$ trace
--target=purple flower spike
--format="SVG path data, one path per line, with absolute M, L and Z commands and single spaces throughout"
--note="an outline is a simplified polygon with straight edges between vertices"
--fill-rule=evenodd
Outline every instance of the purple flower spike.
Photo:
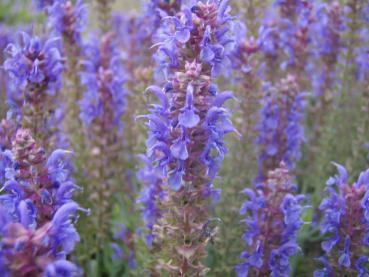
M 215 77 L 224 73 L 229 65 L 233 38 L 231 36 L 232 18 L 229 14 L 228 1 L 211 1 L 205 2 L 199 1 L 190 6 L 183 5 L 181 11 L 171 16 L 163 17 L 157 35 L 157 40 L 155 45 L 158 49 L 155 58 L 160 70 L 164 70 L 167 82 L 161 91 L 153 85 L 148 90 L 158 98 L 159 103 L 150 104 L 150 114 L 143 117 L 148 120 L 149 134 L 147 141 L 147 168 L 139 175 L 151 177 L 153 173 L 158 177 L 152 179 L 153 184 L 147 184 L 143 192 L 144 205 L 143 216 L 155 210 L 154 226 L 149 226 L 151 233 L 150 239 L 154 238 L 153 245 L 164 244 L 161 248 L 172 262 L 161 266 L 158 270 L 164 270 L 175 276 L 185 273 L 190 276 L 202 275 L 206 270 L 200 259 L 205 256 L 205 247 L 209 231 L 208 207 L 207 201 L 210 196 L 214 201 L 219 200 L 219 190 L 214 188 L 213 181 L 217 176 L 219 168 L 227 150 L 224 139 L 225 135 L 235 131 L 230 119 L 230 114 L 224 106 L 225 102 L 234 96 L 229 92 L 219 93 L 214 83 Z M 176 241 L 176 246 L 165 245 L 170 241 Z M 147 193 L 150 193 L 151 200 L 147 201 Z
M 80 104 L 81 110 L 80 116 L 86 128 L 91 128 L 92 124 L 101 125 L 100 128 L 104 128 L 108 131 L 116 128 L 120 130 L 123 128 L 121 120 L 126 106 L 126 92 L 124 86 L 125 80 L 123 64 L 112 34 L 107 34 L 102 37 L 101 42 L 95 37 L 89 43 L 85 45 L 85 56 L 86 60 L 83 60 L 84 70 L 81 74 L 81 83 L 86 89 Z
M 87 10 L 82 0 L 78 0 L 74 3 L 69 0 L 57 0 L 55 1 L 50 1 L 49 6 L 46 7 L 48 18 L 48 24 L 55 34 L 63 37 L 67 41 L 69 45 L 81 45 L 81 35 L 86 25 L 87 14 Z
M 260 149 L 259 162 L 259 173 L 255 181 L 256 184 L 265 180 L 265 177 L 268 171 L 273 169 L 282 161 L 291 169 L 293 169 L 296 161 L 298 161 L 301 155 L 299 151 L 304 140 L 304 129 L 303 125 L 305 100 L 305 93 L 300 92 L 294 76 L 290 75 L 285 79 L 283 79 L 275 86 L 266 85 L 264 97 L 261 101 L 260 118 L 257 128 L 259 135 L 256 142 Z
M 53 38 L 46 40 L 36 37 L 30 37 L 27 33 L 23 32 L 19 34 L 19 40 L 18 44 L 9 44 L 5 50 L 9 54 L 9 58 L 4 62 L 4 69 L 9 72 L 10 76 L 19 89 L 24 90 L 29 90 L 24 98 L 30 97 L 34 101 L 39 101 L 45 95 L 52 95 L 60 88 L 61 82 L 61 73 L 63 69 L 61 56 L 58 44 L 58 38 Z M 37 90 L 35 92 L 31 91 L 31 89 Z
M 57 122 L 57 102 L 61 85 L 61 78 L 64 67 L 63 64 L 63 58 L 60 52 L 60 40 L 56 38 L 45 39 L 37 37 L 31 37 L 28 33 L 21 32 L 17 43 L 8 45 L 6 50 L 9 55 L 8 59 L 4 63 L 4 68 L 8 73 L 14 88 L 9 92 L 10 110 L 10 114 L 15 115 L 17 120 L 21 119 L 23 127 L 31 129 L 36 137 L 41 139 L 43 144 L 46 149 L 52 148 L 51 146 L 57 140 L 55 126 Z
M 342 37 L 344 29 L 343 7 L 337 2 L 333 2 L 328 4 L 329 3 L 320 4 L 317 8 L 316 17 L 316 21 L 313 25 L 314 36 L 312 36 L 312 41 L 314 48 L 314 54 L 317 60 L 317 64 L 314 68 L 313 81 L 312 79 L 315 96 L 322 97 L 330 91 L 333 88 L 336 71 L 336 65 L 338 61 L 340 53 L 343 49 L 343 44 Z
M 326 190 L 329 196 L 323 200 L 320 205 L 320 209 L 323 214 L 320 230 L 327 238 L 322 244 L 322 249 L 326 252 L 326 256 L 321 258 L 324 268 L 315 271 L 314 276 L 339 276 L 343 272 L 349 272 L 358 276 L 367 276 L 369 272 L 364 264 L 368 261 L 365 250 L 369 243 L 368 239 L 369 235 L 369 219 L 368 214 L 369 206 L 368 202 L 369 192 L 369 180 L 362 176 L 368 176 L 369 170 L 361 173 L 358 181 L 350 186 L 347 182 L 348 174 L 345 168 L 338 164 L 334 163 L 338 170 L 338 175 L 329 179 Z
M 297 243 L 297 235 L 303 224 L 301 217 L 305 207 L 301 205 L 305 200 L 304 196 L 295 194 L 296 188 L 285 164 L 281 163 L 279 168 L 273 171 L 269 171 L 268 179 L 257 190 L 245 189 L 244 192 L 248 198 L 241 208 L 240 213 L 248 215 L 243 221 L 246 227 L 246 231 L 243 236 L 246 246 L 246 251 L 241 254 L 242 263 L 236 267 L 237 275 L 241 277 L 254 276 L 289 276 L 291 271 L 290 258 L 301 251 Z
M 126 77 L 121 54 L 118 47 L 115 35 L 112 33 L 104 33 L 101 37 L 93 36 L 90 41 L 84 47 L 84 58 L 81 63 L 83 66 L 83 70 L 80 74 L 81 85 L 84 89 L 83 98 L 79 101 L 80 109 L 80 118 L 83 124 L 83 129 L 86 136 L 85 142 L 88 146 L 90 151 L 85 152 L 91 160 L 88 167 L 90 183 L 86 188 L 86 195 L 94 206 L 95 213 L 91 218 L 91 223 L 96 231 L 98 238 L 96 245 L 97 249 L 101 250 L 102 245 L 110 240 L 110 219 L 116 202 L 111 200 L 114 194 L 118 190 L 119 179 L 122 173 L 122 166 L 121 154 L 124 152 L 123 147 L 123 118 L 126 108 L 126 100 L 127 94 L 125 86 Z
M 28 129 L 18 129 L 13 138 L 12 144 L 6 155 L 0 155 L 0 164 L 6 165 L 5 172 L 13 172 L 5 175 L 6 181 L 1 189 L 3 192 L 0 196 L 0 234 L 1 238 L 0 251 L 0 266 L 1 272 L 13 276 L 64 276 L 71 277 L 80 275 L 81 273 L 77 266 L 66 260 L 66 256 L 74 250 L 76 244 L 80 239 L 74 225 L 77 217 L 77 210 L 87 212 L 72 200 L 73 193 L 78 187 L 70 178 L 67 162 L 69 151 L 55 150 L 48 159 L 45 152 L 32 137 Z

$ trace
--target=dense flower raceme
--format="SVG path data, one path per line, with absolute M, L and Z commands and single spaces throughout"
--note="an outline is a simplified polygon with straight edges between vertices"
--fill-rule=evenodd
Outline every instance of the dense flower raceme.
M 239 277 L 256 276 L 290 276 L 291 269 L 290 264 L 290 258 L 300 251 L 297 241 L 297 234 L 303 224 L 301 217 L 306 206 L 301 205 L 306 199 L 304 195 L 296 195 L 296 188 L 285 164 L 281 162 L 280 167 L 272 171 L 269 171 L 268 178 L 260 188 L 253 190 L 248 188 L 243 191 L 248 198 L 240 210 L 241 215 L 248 215 L 243 221 L 246 226 L 246 231 L 243 235 L 243 239 L 246 244 L 246 250 L 241 255 L 242 263 L 236 267 L 236 271 Z
M 41 98 L 47 95 L 54 95 L 56 91 L 60 88 L 61 82 L 62 62 L 58 42 L 58 38 L 43 39 L 38 37 L 30 37 L 27 33 L 23 32 L 19 34 L 19 39 L 17 43 L 8 45 L 5 51 L 9 54 L 9 58 L 4 62 L 4 68 L 8 71 L 11 78 L 17 85 L 19 89 L 26 90 L 25 100 L 36 102 Z
M 148 119 L 149 135 L 147 142 L 147 156 L 153 164 L 153 169 L 149 164 L 148 168 L 162 175 L 167 194 L 161 204 L 163 212 L 167 210 L 153 232 L 163 244 L 163 249 L 173 261 L 158 267 L 164 268 L 173 274 L 201 275 L 205 270 L 200 260 L 205 255 L 206 233 L 206 223 L 208 219 L 206 203 L 208 197 L 219 198 L 219 191 L 213 188 L 212 181 L 217 175 L 218 169 L 226 151 L 224 135 L 234 130 L 227 110 L 221 106 L 234 96 L 229 91 L 220 93 L 212 82 L 214 77 L 220 74 L 229 60 L 230 50 L 229 26 L 231 22 L 227 1 L 210 1 L 206 3 L 199 2 L 191 7 L 184 6 L 176 16 L 163 18 L 158 51 L 161 65 L 165 69 L 168 80 L 163 89 L 155 86 L 149 87 L 147 91 L 153 94 L 159 99 L 161 103 L 151 105 L 150 114 L 145 117 Z M 152 178 L 156 185 L 151 185 L 143 191 L 145 200 L 149 193 L 153 193 L 153 201 L 161 198 L 163 188 L 156 178 Z M 147 201 L 143 215 L 151 214 L 158 207 Z M 165 245 L 170 242 L 175 242 L 175 246 Z
M 5 149 L 0 157 L 5 168 L 5 173 L 6 180 L 2 186 L 0 198 L 0 206 L 1 212 L 0 229 L 2 240 L 0 248 L 0 267 L 5 276 L 73 276 L 79 275 L 79 269 L 72 263 L 66 260 L 66 255 L 72 252 L 75 245 L 79 240 L 79 236 L 75 228 L 73 219 L 76 215 L 77 210 L 83 210 L 72 200 L 73 192 L 79 188 L 70 178 L 66 165 L 70 155 L 68 151 L 56 150 L 47 158 L 45 152 L 32 137 L 28 129 L 18 129 L 13 140 L 11 149 Z
M 258 165 L 259 169 L 257 178 L 255 180 L 256 184 L 265 180 L 267 172 L 277 167 L 281 161 L 285 162 L 288 168 L 294 168 L 295 162 L 301 157 L 300 149 L 304 139 L 304 126 L 303 128 L 305 99 L 306 93 L 300 92 L 294 76 L 289 74 L 287 78 L 283 79 L 274 86 L 265 83 L 265 88 L 264 95 L 261 101 L 260 118 L 257 126 L 258 136 L 256 143 L 259 148 L 259 152 Z
M 81 73 L 81 84 L 86 88 L 80 103 L 81 111 L 80 116 L 85 126 L 92 129 L 94 125 L 99 125 L 107 131 L 117 128 L 119 130 L 123 129 L 121 118 L 124 112 L 126 104 L 125 98 L 127 93 L 124 88 L 125 76 L 121 56 L 115 44 L 113 34 L 107 34 L 102 36 L 101 41 L 96 37 L 92 37 L 91 42 L 84 46 L 84 52 L 85 60 L 83 60 L 83 70 Z
M 90 201 L 96 205 L 96 213 L 90 218 L 94 221 L 96 230 L 102 239 L 105 239 L 109 231 L 108 224 L 114 201 L 111 200 L 119 182 L 117 179 L 123 171 L 119 158 L 122 153 L 123 140 L 122 139 L 123 129 L 122 116 L 125 110 L 126 105 L 125 72 L 120 54 L 115 43 L 114 36 L 110 33 L 101 36 L 100 40 L 95 37 L 91 39 L 90 43 L 85 45 L 84 50 L 83 70 L 80 75 L 81 83 L 85 90 L 82 98 L 79 103 L 80 105 L 80 117 L 84 126 L 86 138 L 86 143 L 91 150 L 87 153 L 91 158 L 91 163 L 88 165 L 90 174 L 91 181 L 86 189 Z
M 10 103 L 10 109 L 14 108 L 21 112 L 22 126 L 30 128 L 35 136 L 43 141 L 45 147 L 48 148 L 50 143 L 45 142 L 50 140 L 55 128 L 50 122 L 53 118 L 55 111 L 55 107 L 61 85 L 61 75 L 63 71 L 63 59 L 60 53 L 59 46 L 59 38 L 54 38 L 44 39 L 37 37 L 31 37 L 25 32 L 19 34 L 19 39 L 17 43 L 8 45 L 6 50 L 9 55 L 8 59 L 4 63 L 4 68 L 9 74 L 13 87 L 10 91 L 9 99 Z
M 264 24 L 260 28 L 259 33 L 261 44 L 261 51 L 265 54 L 266 63 L 262 69 L 269 79 L 272 80 L 273 71 L 279 66 L 284 70 L 289 68 L 294 70 L 296 74 L 298 73 L 299 78 L 303 78 L 309 55 L 310 33 L 311 25 L 313 21 L 312 10 L 313 9 L 312 2 L 308 0 L 300 1 L 276 1 L 276 5 L 279 9 L 279 13 L 270 15 L 271 18 L 267 17 Z M 269 70 L 271 73 L 265 72 Z
M 317 61 L 317 65 L 313 67 L 314 72 L 313 77 L 313 86 L 315 94 L 319 96 L 323 95 L 326 90 L 332 87 L 336 71 L 336 65 L 341 51 L 343 47 L 342 34 L 344 28 L 343 7 L 337 2 L 330 3 L 326 3 L 318 5 L 316 12 L 316 20 L 313 25 L 314 34 L 313 38 L 314 54 Z
M 259 40 L 253 37 L 249 37 L 247 27 L 241 22 L 235 22 L 235 39 L 236 37 L 235 45 L 232 56 L 231 55 L 232 61 L 232 65 L 235 69 L 239 70 L 242 74 L 248 74 L 252 71 L 255 66 L 255 63 L 257 63 L 254 58 L 255 55 L 260 49 L 261 44 Z
M 125 62 L 132 79 L 139 80 L 146 78 L 142 81 L 148 81 L 147 78 L 153 74 L 148 70 L 152 70 L 153 65 L 152 56 L 155 50 L 152 46 L 156 40 L 156 34 L 161 22 L 161 18 L 175 15 L 181 9 L 181 1 L 150 0 L 142 9 L 142 14 L 126 16 L 116 15 L 113 19 L 113 27 L 127 56 L 127 60 Z
M 367 265 L 369 261 L 366 250 L 369 244 L 369 170 L 362 172 L 359 177 L 357 182 L 350 186 L 348 183 L 348 174 L 345 168 L 340 165 L 336 164 L 339 174 L 328 179 L 326 190 L 329 196 L 321 202 L 320 209 L 323 215 L 323 219 L 320 226 L 320 232 L 327 237 L 322 244 L 322 248 L 327 255 L 318 259 L 323 264 L 324 268 L 316 271 L 313 276 L 318 277 L 343 276 L 368 276 L 369 272 Z
M 215 20 L 204 27 L 203 34 L 200 33 L 195 39 L 191 40 L 191 31 L 199 24 L 191 19 L 194 14 L 199 17 L 204 16 L 210 17 L 206 14 L 198 14 L 202 12 L 210 13 L 210 10 L 204 11 L 198 8 L 199 5 L 194 5 L 192 10 L 186 9 L 176 16 L 163 18 L 163 23 L 161 27 L 158 31 L 157 37 L 159 48 L 155 57 L 159 69 L 164 70 L 165 76 L 173 74 L 175 70 L 183 66 L 184 61 L 181 56 L 181 52 L 186 44 L 191 43 L 193 47 L 197 47 L 196 51 L 199 51 L 199 61 L 203 61 L 208 67 L 210 66 L 212 75 L 217 76 L 221 74 L 225 74 L 230 66 L 230 52 L 233 46 L 232 40 L 228 31 L 231 18 L 227 13 L 227 1 L 221 1 L 220 6 L 219 16 L 212 15 L 213 18 L 206 18 L 206 20 Z M 215 30 L 217 23 L 224 25 L 217 30 Z M 214 5 L 215 0 L 208 2 Z M 201 3 L 201 5 L 209 5 Z M 216 20 L 218 17 L 219 21 Z
M 44 9 L 47 14 L 47 22 L 48 26 L 56 35 L 61 36 L 66 40 L 69 45 L 75 45 L 73 44 L 81 45 L 81 35 L 86 25 L 87 15 L 87 11 L 83 1 L 82 0 L 78 0 L 74 3 L 73 1 L 68 0 L 64 0 L 42 1 L 37 0 L 36 4 L 40 9 Z
M 146 116 L 149 120 L 149 138 L 147 142 L 148 156 L 156 162 L 156 166 L 169 176 L 169 185 L 175 190 L 179 190 L 182 186 L 183 175 L 188 175 L 185 179 L 191 179 L 190 175 L 195 175 L 195 170 L 185 173 L 186 164 L 196 163 L 197 157 L 208 167 L 207 178 L 213 179 L 216 175 L 217 170 L 226 150 L 223 140 L 224 134 L 234 131 L 226 109 L 222 108 L 223 103 L 233 97 L 231 92 L 218 93 L 216 85 L 210 83 L 213 75 L 220 73 L 226 46 L 221 44 L 230 42 L 226 37 L 227 31 L 226 25 L 230 19 L 226 12 L 227 5 L 223 0 L 219 8 L 213 1 L 206 5 L 201 3 L 192 7 L 192 12 L 185 7 L 179 18 L 175 17 L 170 18 L 170 22 L 165 22 L 169 30 L 173 25 L 177 27 L 172 34 L 168 33 L 158 51 L 166 54 L 165 59 L 171 67 L 174 59 L 182 59 L 182 64 L 178 64 L 177 70 L 173 70 L 174 74 L 163 89 L 153 86 L 148 88 L 148 92 L 152 92 L 161 102 L 151 106 L 151 114 Z M 199 45 L 197 54 L 192 62 L 185 61 L 186 53 L 177 53 L 177 51 L 186 52 L 187 43 Z M 195 33 L 203 31 L 204 38 L 192 36 L 191 32 Z M 210 153 L 214 149 L 218 153 Z M 223 31 L 217 33 L 217 28 Z M 193 158 L 190 154 L 196 154 Z M 216 42 L 212 42 L 213 38 Z

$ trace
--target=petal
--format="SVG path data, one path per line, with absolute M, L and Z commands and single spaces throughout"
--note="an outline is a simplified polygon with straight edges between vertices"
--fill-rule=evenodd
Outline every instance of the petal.
M 160 101 L 161 105 L 164 108 L 162 109 L 166 109 L 169 105 L 167 97 L 161 88 L 157 86 L 150 86 L 144 91 L 146 92 L 150 92 L 154 94 Z
M 181 139 L 179 139 L 170 147 L 171 153 L 174 157 L 179 159 L 182 160 L 186 160 L 188 157 L 188 152 L 186 147 L 186 143 L 185 140 Z
M 179 123 L 183 126 L 187 128 L 192 128 L 196 126 L 199 122 L 200 121 L 200 117 L 191 109 L 186 109 L 185 111 L 178 116 Z
M 232 99 L 236 99 L 231 91 L 224 91 L 216 96 L 213 102 L 213 105 L 219 107 L 221 107 L 227 100 Z
M 336 166 L 339 173 L 339 178 L 340 184 L 345 184 L 347 180 L 348 176 L 347 170 L 341 165 L 337 163 L 333 162 L 331 163 Z
M 273 156 L 277 154 L 278 150 L 278 146 L 276 144 L 272 143 L 273 144 L 268 144 L 266 149 L 266 153 L 270 156 Z
M 203 61 L 209 62 L 212 61 L 215 57 L 215 53 L 213 52 L 209 46 L 206 46 L 201 50 L 200 57 Z
M 175 33 L 175 36 L 176 40 L 183 44 L 187 42 L 190 38 L 190 32 L 187 28 L 183 28 L 179 30 L 178 29 Z
M 182 184 L 182 172 L 178 171 L 177 171 L 169 177 L 168 182 L 170 186 L 174 191 L 178 191 L 181 188 Z

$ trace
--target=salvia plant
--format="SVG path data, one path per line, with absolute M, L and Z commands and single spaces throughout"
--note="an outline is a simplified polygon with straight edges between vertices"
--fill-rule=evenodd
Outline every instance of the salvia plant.
M 311 109 L 311 113 L 315 121 L 320 123 L 315 125 L 314 131 L 310 139 L 312 149 L 310 159 L 313 160 L 317 154 L 319 141 L 322 134 L 326 119 L 326 111 L 330 106 L 332 100 L 332 96 L 336 71 L 336 66 L 339 60 L 340 52 L 343 48 L 342 36 L 344 28 L 343 17 L 343 7 L 337 2 L 330 3 L 322 3 L 317 8 L 316 15 L 316 20 L 314 23 L 313 30 L 317 35 L 314 36 L 314 54 L 316 57 L 316 61 L 313 61 L 313 65 L 309 70 L 318 72 L 318 74 L 312 74 L 312 87 L 315 96 L 314 98 L 315 104 Z
M 369 272 L 366 266 L 368 259 L 366 249 L 368 245 L 368 231 L 369 215 L 368 211 L 369 197 L 368 189 L 369 181 L 369 170 L 362 172 L 357 181 L 352 186 L 348 182 L 348 172 L 343 166 L 336 164 L 338 170 L 338 174 L 328 179 L 326 186 L 327 198 L 323 199 L 319 207 L 323 217 L 320 227 L 320 232 L 326 237 L 321 245 L 325 255 L 317 259 L 324 267 L 315 271 L 313 276 L 367 276 Z
M 153 276 L 317 276 L 336 277 L 369 276 L 368 245 L 369 115 L 369 4 L 367 0 L 322 1 L 318 0 L 252 0 L 242 1 L 220 0 L 90 0 L 2 0 L 0 8 L 0 277 Z
M 83 70 L 80 74 L 81 84 L 85 89 L 83 96 L 79 103 L 80 105 L 80 115 L 85 131 L 85 142 L 92 151 L 88 154 L 92 161 L 88 167 L 94 181 L 89 183 L 86 189 L 91 202 L 99 208 L 95 209 L 91 218 L 95 226 L 94 229 L 99 237 L 98 242 L 99 246 L 109 233 L 109 220 L 113 207 L 112 197 L 117 190 L 117 177 L 120 177 L 120 167 L 116 165 L 119 161 L 119 152 L 121 152 L 122 146 L 123 123 L 121 119 L 125 109 L 126 103 L 125 99 L 126 93 L 124 86 L 125 79 L 124 72 L 120 55 L 116 50 L 116 46 L 113 33 L 106 33 L 100 41 L 95 36 L 89 43 L 84 45 L 84 56 L 86 60 L 82 61 L 83 65 Z M 100 158 L 101 153 L 104 153 L 104 159 Z
M 31 129 L 34 136 L 43 142 L 44 147 L 48 148 L 52 143 L 52 136 L 56 128 L 52 123 L 52 119 L 56 117 L 56 107 L 61 85 L 61 79 L 63 68 L 63 58 L 60 53 L 59 42 L 58 38 L 54 37 L 48 38 L 32 37 L 25 32 L 20 32 L 18 43 L 12 43 L 7 46 L 6 51 L 9 56 L 4 63 L 4 69 L 8 72 L 14 86 L 10 93 L 10 99 L 11 103 L 10 108 L 16 119 L 22 121 L 22 126 Z
M 236 267 L 238 276 L 287 276 L 291 273 L 290 258 L 301 250 L 297 242 L 297 235 L 303 224 L 301 217 L 303 212 L 306 207 L 302 204 L 307 198 L 303 195 L 298 195 L 296 192 L 297 188 L 285 164 L 282 162 L 276 169 L 268 172 L 268 178 L 259 189 L 254 190 L 247 188 L 243 191 L 248 198 L 241 207 L 240 213 L 248 216 L 243 220 L 246 230 L 242 237 L 246 245 L 246 250 L 241 255 L 242 263 Z
M 265 90 L 263 98 L 261 99 L 260 120 L 256 127 L 259 134 L 256 141 L 260 148 L 258 161 L 259 173 L 255 180 L 256 183 L 262 182 L 266 178 L 268 171 L 272 170 L 278 166 L 282 160 L 290 169 L 294 168 L 296 161 L 300 158 L 301 152 L 301 145 L 304 140 L 304 131 L 302 123 L 304 119 L 304 110 L 306 93 L 300 91 L 296 79 L 294 75 L 289 75 L 274 86 L 270 84 L 264 84 Z
M 29 129 L 20 128 L 14 134 L 8 134 L 4 132 L 4 136 L 12 136 L 12 143 L 10 148 L 3 151 L 2 156 L 1 171 L 5 171 L 5 178 L 1 189 L 3 193 L 0 198 L 1 226 L 0 268 L 3 276 L 78 276 L 81 270 L 71 261 L 67 261 L 67 255 L 73 251 L 76 243 L 80 241 L 80 237 L 74 225 L 78 210 L 83 210 L 72 198 L 74 192 L 80 188 L 71 179 L 67 165 L 70 154 L 68 151 L 57 149 L 48 156 L 38 142 L 34 140 Z
M 275 82 L 280 77 L 284 75 L 286 71 L 292 71 L 297 77 L 301 86 L 305 84 L 305 72 L 309 55 L 310 33 L 311 25 L 313 21 L 312 11 L 313 7 L 311 1 L 302 1 L 275 1 L 272 9 L 269 14 L 265 17 L 264 22 L 259 29 L 259 36 L 261 40 L 261 45 L 260 49 L 264 57 L 264 61 L 261 69 L 264 76 L 268 81 Z
M 224 102 L 233 97 L 231 91 L 219 92 L 212 80 L 221 73 L 228 60 L 227 53 L 231 38 L 228 31 L 232 24 L 227 1 L 205 3 L 199 2 L 191 6 L 183 6 L 182 11 L 175 16 L 162 19 L 162 32 L 158 50 L 160 57 L 160 65 L 169 77 L 163 89 L 156 86 L 149 87 L 147 91 L 152 93 L 160 100 L 160 104 L 151 105 L 151 113 L 147 116 L 150 133 L 147 143 L 149 160 L 162 172 L 167 181 L 164 183 L 167 193 L 162 201 L 164 214 L 154 229 L 154 234 L 157 238 L 163 250 L 171 260 L 161 265 L 157 265 L 156 269 L 164 268 L 172 275 L 188 276 L 204 274 L 205 268 L 200 261 L 205 255 L 205 248 L 209 235 L 207 225 L 209 224 L 208 203 L 211 198 L 215 199 L 219 198 L 219 191 L 213 188 L 212 180 L 217 176 L 218 169 L 226 151 L 223 135 L 234 131 L 228 112 L 223 106 Z

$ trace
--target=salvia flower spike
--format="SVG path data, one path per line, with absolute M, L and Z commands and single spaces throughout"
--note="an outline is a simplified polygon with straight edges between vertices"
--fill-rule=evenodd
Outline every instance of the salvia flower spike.
M 79 189 L 70 177 L 68 162 L 71 152 L 63 150 L 55 150 L 48 158 L 42 147 L 33 139 L 29 129 L 18 129 L 14 136 L 11 148 L 6 151 L 6 155 L 1 155 L 1 164 L 5 165 L 6 179 L 2 186 L 0 200 L 1 219 L 0 224 L 1 235 L 0 254 L 0 264 L 1 272 L 7 276 L 76 276 L 80 274 L 80 269 L 66 258 L 73 250 L 80 238 L 75 227 L 75 221 L 78 210 L 85 211 L 72 199 L 73 192 Z
M 357 181 L 353 185 L 349 185 L 348 180 L 348 171 L 341 165 L 334 163 L 338 170 L 338 174 L 328 179 L 326 186 L 327 198 L 323 199 L 319 207 L 323 217 L 320 227 L 321 234 L 325 236 L 325 240 L 320 245 L 326 254 L 318 259 L 323 268 L 314 271 L 314 277 L 344 276 L 346 273 L 349 276 L 368 276 L 369 272 L 366 266 L 368 259 L 366 249 L 369 243 L 369 170 L 362 172 Z
M 9 44 L 6 49 L 9 56 L 4 63 L 4 68 L 9 74 L 14 86 L 12 93 L 17 94 L 21 92 L 20 100 L 18 99 L 18 109 L 20 113 L 21 122 L 23 127 L 31 129 L 35 137 L 42 140 L 43 145 L 48 149 L 50 147 L 52 136 L 55 132 L 55 126 L 53 126 L 53 120 L 55 116 L 57 102 L 61 85 L 61 80 L 63 69 L 63 60 L 60 50 L 60 40 L 56 37 L 52 37 L 48 39 L 44 39 L 36 36 L 32 37 L 25 32 L 20 33 L 18 42 Z M 20 96 L 15 96 L 14 99 Z
M 298 161 L 301 155 L 301 146 L 304 141 L 304 128 L 303 124 L 305 103 L 306 93 L 300 91 L 297 81 L 294 75 L 288 75 L 287 78 L 283 79 L 274 86 L 268 83 L 264 85 L 264 97 L 260 100 L 261 105 L 259 122 L 256 127 L 258 134 L 256 142 L 259 148 L 259 156 L 258 160 L 259 172 L 255 182 L 257 184 L 265 180 L 267 173 L 277 167 L 282 160 L 288 168 L 293 169 L 296 161 Z
M 229 14 L 228 1 L 198 2 L 191 6 L 182 5 L 182 11 L 173 16 L 163 17 L 159 38 L 157 56 L 159 67 L 163 69 L 168 80 L 163 89 L 156 86 L 149 87 L 146 91 L 158 98 L 160 104 L 152 104 L 148 115 L 149 137 L 147 141 L 147 156 L 159 178 L 152 179 L 160 186 L 149 186 L 157 191 L 145 189 L 144 193 L 157 193 L 152 200 L 164 198 L 159 207 L 164 212 L 159 220 L 155 217 L 157 223 L 154 227 L 154 246 L 160 245 L 170 260 L 156 266 L 156 270 L 165 269 L 172 276 L 196 276 L 204 274 L 206 269 L 200 260 L 206 255 L 205 246 L 210 237 L 201 235 L 209 219 L 208 212 L 208 201 L 218 199 L 220 191 L 213 188 L 213 180 L 217 175 L 219 167 L 227 151 L 224 140 L 226 134 L 235 131 L 230 120 L 230 114 L 223 106 L 227 100 L 234 98 L 230 91 L 219 92 L 214 82 L 214 78 L 224 73 L 224 69 L 229 65 L 229 57 L 231 53 L 232 40 L 230 32 L 232 18 Z M 145 210 L 152 209 L 151 203 L 146 202 Z M 164 184 L 158 183 L 162 174 Z M 166 195 L 161 192 L 163 188 L 167 191 Z
M 241 207 L 240 214 L 248 216 L 243 220 L 246 230 L 242 237 L 246 245 L 246 249 L 241 255 L 242 263 L 236 267 L 236 271 L 239 277 L 256 276 L 290 276 L 291 271 L 290 258 L 301 251 L 297 241 L 297 235 L 303 224 L 301 217 L 306 207 L 302 205 L 306 198 L 304 195 L 296 195 L 296 187 L 286 165 L 282 162 L 277 169 L 268 172 L 268 179 L 258 188 L 253 190 L 248 188 L 243 191 L 247 196 L 247 199 Z

